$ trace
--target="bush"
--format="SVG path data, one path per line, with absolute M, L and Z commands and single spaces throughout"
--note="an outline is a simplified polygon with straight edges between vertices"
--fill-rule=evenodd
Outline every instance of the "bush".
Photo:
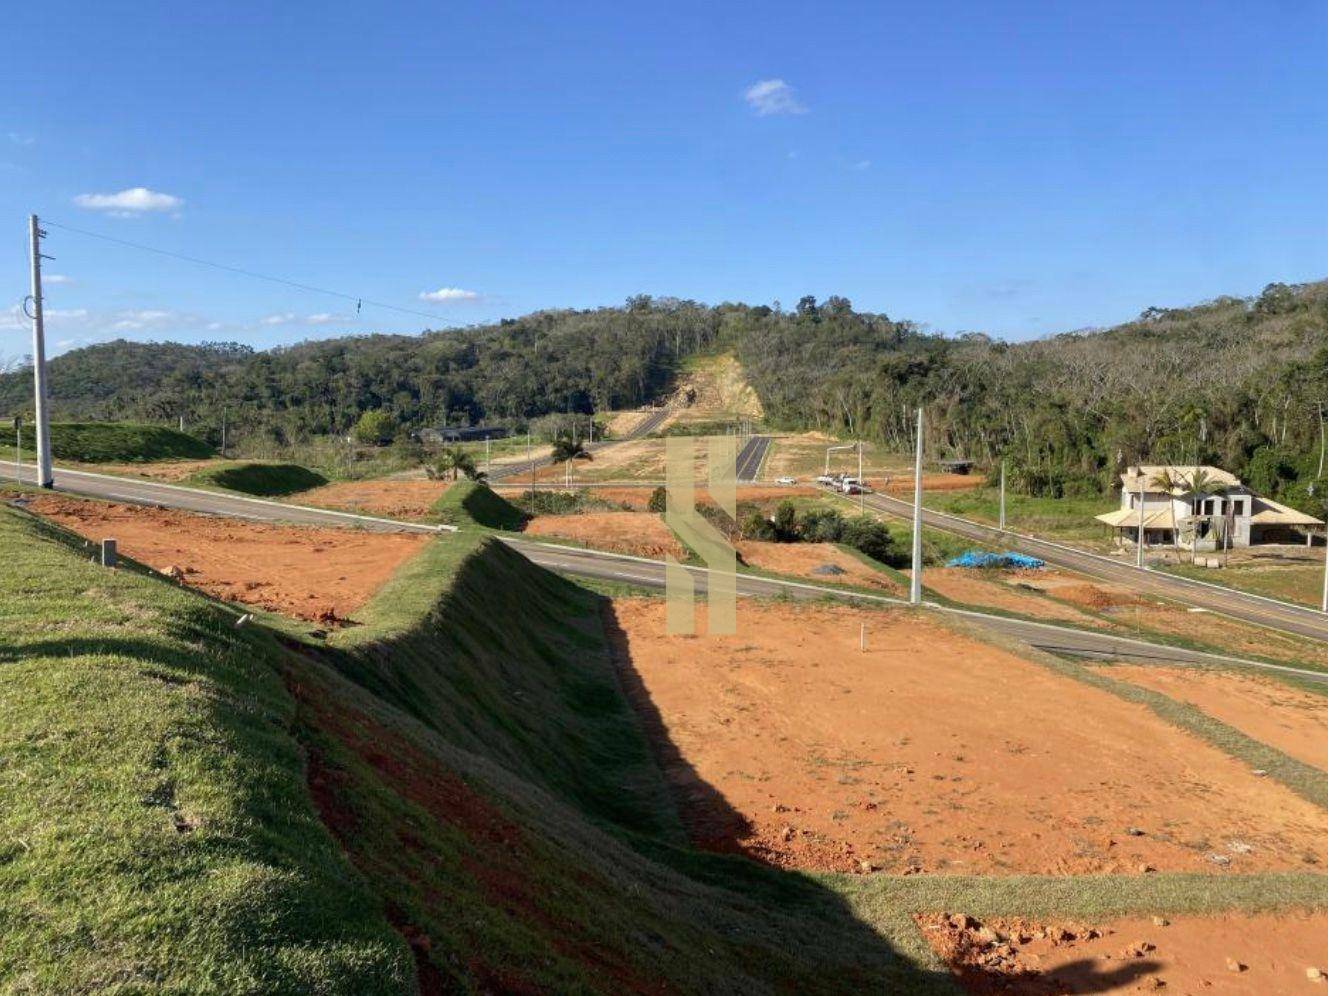
M 742 538 L 761 541 L 771 541 L 775 539 L 775 530 L 773 524 L 758 510 L 752 510 L 742 519 L 741 530 Z
M 667 503 L 667 493 L 666 488 L 662 486 L 658 486 L 652 491 L 647 504 L 647 510 L 651 512 L 662 514 L 666 511 Z
M 381 409 L 363 412 L 352 430 L 353 437 L 362 444 L 384 446 L 392 442 L 396 431 L 396 420 L 387 412 Z
M 868 516 L 859 516 L 844 522 L 841 542 L 884 564 L 896 566 L 904 560 L 902 552 L 895 549 L 892 537 L 886 526 L 877 520 Z
M 781 542 L 796 542 L 799 538 L 799 532 L 797 510 L 791 501 L 785 500 L 777 506 L 773 520 L 772 526 L 776 539 Z
M 799 525 L 799 531 L 803 540 L 809 542 L 837 542 L 841 540 L 844 530 L 844 518 L 838 511 L 833 509 L 813 509 L 804 514 Z

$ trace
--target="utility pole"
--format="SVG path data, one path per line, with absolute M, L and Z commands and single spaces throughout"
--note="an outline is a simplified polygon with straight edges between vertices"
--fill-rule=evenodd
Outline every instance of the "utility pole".
M 1141 464 L 1140 469 L 1139 492 L 1139 522 L 1137 538 L 1136 561 L 1136 566 L 1141 569 L 1144 567 L 1144 554 L 1145 532 L 1144 522 L 1145 516 L 1145 487 L 1143 469 Z
M 224 406 L 222 411 L 221 432 L 221 455 L 225 459 L 227 447 L 227 413 Z
M 1006 528 L 1006 460 L 1002 459 L 1000 471 L 1000 491 L 999 514 L 999 529 L 1003 532 Z
M 863 445 L 861 441 L 858 442 L 858 479 L 860 503 L 860 515 L 865 514 L 865 483 L 863 475 Z
M 486 477 L 491 471 L 491 439 L 486 435 L 485 442 L 485 448 L 486 452 L 485 461 L 485 471 Z
M 1324 613 L 1328 613 L 1328 526 L 1325 526 L 1325 566 L 1323 592 L 1321 608 Z
M 527 444 L 526 451 L 531 477 L 531 489 L 530 493 L 531 497 L 530 501 L 532 518 L 535 513 L 536 490 L 535 471 L 535 464 L 533 460 L 531 444 L 531 436 L 530 427 L 528 421 Z
M 13 423 L 16 435 L 15 464 L 16 481 L 21 483 L 22 479 L 21 474 L 21 438 L 22 418 L 19 414 L 13 417 Z
M 41 239 L 46 234 L 39 226 L 38 215 L 32 214 L 29 221 L 31 267 L 31 293 L 29 299 L 32 305 L 33 349 L 35 407 L 36 483 L 43 488 L 53 488 L 49 432 L 49 418 L 47 392 L 41 267 L 41 260 L 45 258 L 41 252 Z
M 912 569 L 910 589 L 910 603 L 916 605 L 921 604 L 922 540 L 922 472 L 923 448 L 923 410 L 920 406 L 917 410 L 917 432 L 915 462 L 914 505 L 912 547 Z

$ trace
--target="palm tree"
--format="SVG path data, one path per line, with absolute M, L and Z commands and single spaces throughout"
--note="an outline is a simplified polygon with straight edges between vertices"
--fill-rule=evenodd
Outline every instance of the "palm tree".
M 561 437 L 554 440 L 552 458 L 554 462 L 566 462 L 567 481 L 570 486 L 571 479 L 571 461 L 575 459 L 592 459 L 584 444 L 579 440 L 569 437 Z
M 426 475 L 431 479 L 450 479 L 454 481 L 458 479 L 459 474 L 463 474 L 468 478 L 474 480 L 482 480 L 486 475 L 477 470 L 474 460 L 470 453 L 460 446 L 451 446 L 440 451 L 434 464 L 425 466 Z

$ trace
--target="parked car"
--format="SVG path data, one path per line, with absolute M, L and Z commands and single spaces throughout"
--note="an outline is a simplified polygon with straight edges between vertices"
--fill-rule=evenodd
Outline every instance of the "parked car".
M 788 486 L 795 485 L 797 482 L 796 478 L 791 476 L 782 476 L 776 479 L 776 484 Z
M 830 475 L 819 475 L 816 479 L 816 483 L 827 486 L 837 486 L 838 482 L 834 476 Z

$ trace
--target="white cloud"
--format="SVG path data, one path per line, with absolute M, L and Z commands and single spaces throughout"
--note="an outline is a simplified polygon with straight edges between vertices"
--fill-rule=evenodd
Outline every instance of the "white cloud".
M 797 98 L 794 88 L 782 79 L 760 80 L 748 87 L 743 94 L 745 100 L 758 116 L 766 116 L 784 114 L 803 114 L 808 112 L 808 108 Z
M 298 324 L 307 325 L 321 325 L 339 323 L 351 321 L 350 316 L 333 313 L 316 313 L 302 316 L 293 312 L 269 314 L 260 320 L 263 325 L 272 326 Z
M 8 139 L 12 144 L 26 147 L 35 144 L 36 139 L 34 137 L 15 132 L 9 132 L 7 135 Z
M 872 164 L 870 159 L 863 159 L 852 164 L 850 168 L 856 171 L 864 171 L 870 168 Z
M 176 196 L 151 190 L 144 187 L 135 187 L 111 194 L 94 193 L 77 195 L 73 200 L 76 205 L 85 209 L 103 211 L 118 217 L 129 217 L 148 212 L 176 211 L 184 205 L 184 200 Z
M 426 291 L 419 294 L 420 299 L 428 302 L 437 303 L 470 302 L 479 300 L 480 294 L 474 291 L 450 287 L 444 287 L 434 291 Z
M 48 273 L 42 273 L 42 279 L 44 284 L 57 285 L 68 285 L 74 282 L 72 278 L 64 274 Z

